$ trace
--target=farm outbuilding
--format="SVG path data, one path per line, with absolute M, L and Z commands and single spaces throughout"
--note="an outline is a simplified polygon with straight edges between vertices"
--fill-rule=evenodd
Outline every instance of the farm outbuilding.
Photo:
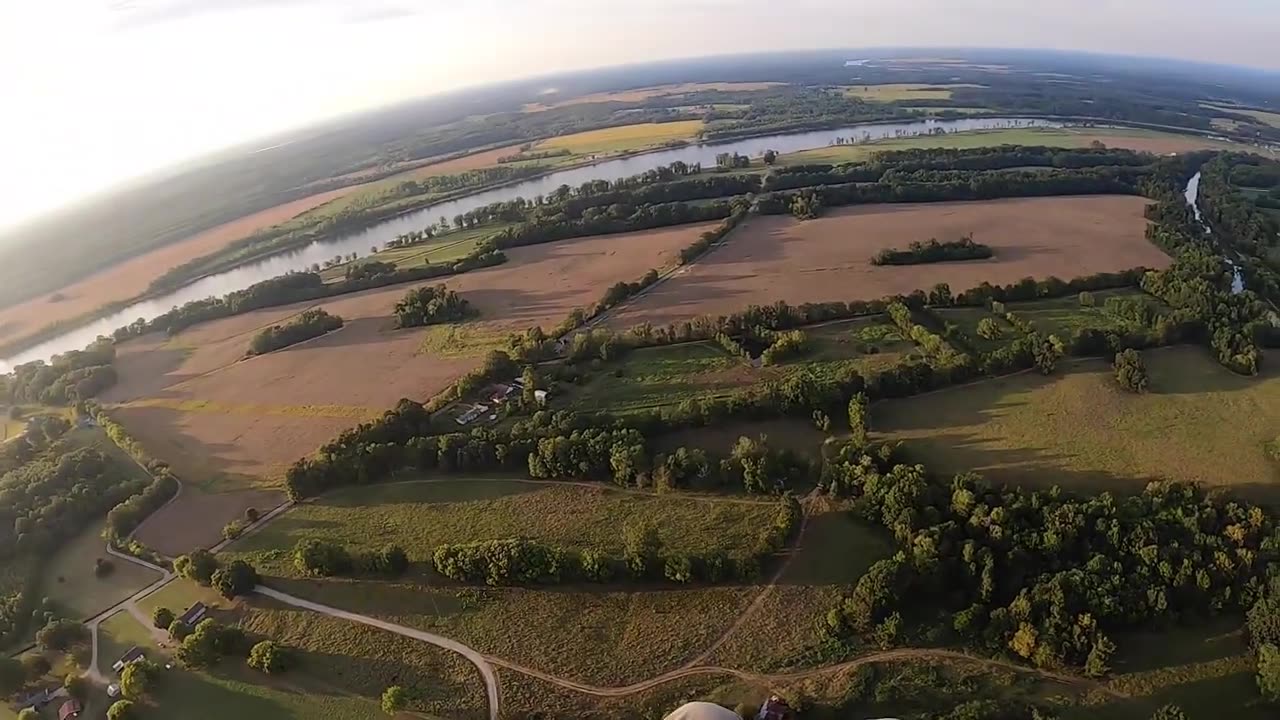
M 80 717 L 83 710 L 81 703 L 75 699 L 71 699 L 62 704 L 57 715 L 59 720 L 68 720 Z
M 117 672 L 121 672 L 126 665 L 132 664 L 145 659 L 145 654 L 143 650 L 137 646 L 133 646 L 118 660 L 112 666 L 113 671 Z

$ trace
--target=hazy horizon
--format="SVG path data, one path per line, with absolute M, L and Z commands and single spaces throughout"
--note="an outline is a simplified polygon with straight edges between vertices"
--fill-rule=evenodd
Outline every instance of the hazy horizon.
M 19 70 L 0 81 L 0 88 L 15 110 L 0 117 L 10 162 L 0 203 L 0 229 L 17 225 L 123 183 L 222 150 L 355 113 L 464 88 L 573 71 L 715 55 L 844 48 L 927 47 L 1063 50 L 1175 59 L 1280 71 L 1274 40 L 1280 30 L 1280 9 L 1265 0 L 1223 0 L 1209 19 L 1203 5 L 1185 0 L 1098 0 L 1087 7 L 1025 7 L 1015 0 L 900 0 L 894 4 L 794 0 L 783 7 L 760 0 L 637 0 L 616 7 L 576 0 L 529 0 L 512 8 L 494 0 L 468 3 L 316 0 L 63 0 L 59 2 L 12 4 L 0 10 L 0 63 Z

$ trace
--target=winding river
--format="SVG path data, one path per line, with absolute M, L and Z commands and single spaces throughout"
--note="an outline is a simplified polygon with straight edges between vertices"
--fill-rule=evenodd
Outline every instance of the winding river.
M 591 180 L 623 178 L 678 161 L 714 166 L 716 154 L 731 152 L 756 157 L 768 149 L 786 153 L 835 145 L 838 138 L 860 142 L 943 133 L 1030 127 L 1061 127 L 1063 123 L 1031 118 L 976 118 L 945 120 L 932 119 L 906 122 L 862 124 L 829 130 L 771 135 L 721 143 L 698 144 L 641 154 L 557 172 L 428 207 L 383 222 L 366 229 L 282 253 L 220 273 L 212 274 L 161 296 L 139 302 L 114 313 L 64 333 L 0 361 L 0 369 L 6 372 L 15 365 L 86 346 L 95 339 L 140 318 L 150 319 L 186 302 L 229 293 L 290 271 L 300 271 L 338 255 L 367 252 L 373 246 L 380 247 L 400 234 L 421 229 L 443 217 L 449 218 L 498 201 L 546 195 L 562 185 L 575 187 Z
M 1195 218 L 1204 228 L 1206 233 L 1212 232 L 1203 219 L 1201 212 L 1197 204 L 1201 177 L 1201 173 L 1197 172 L 1189 181 L 1185 191 L 1185 197 L 1187 202 L 1193 210 Z M 1233 270 L 1232 293 L 1238 294 L 1244 291 L 1244 281 L 1238 265 L 1228 257 L 1227 261 Z

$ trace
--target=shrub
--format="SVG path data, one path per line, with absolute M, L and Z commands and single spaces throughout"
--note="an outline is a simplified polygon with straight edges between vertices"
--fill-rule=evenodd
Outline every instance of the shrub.
M 292 655 L 287 648 L 279 645 L 275 641 L 265 640 L 254 645 L 251 650 L 247 662 L 249 666 L 266 674 L 278 674 L 287 670 L 292 664 Z
M 222 530 L 222 535 L 225 540 L 233 540 L 239 537 L 243 532 L 245 528 L 245 524 L 239 520 L 233 520 L 225 525 Z
M 245 519 L 250 524 L 258 521 L 260 517 L 260 513 L 256 508 L 250 507 L 245 510 Z
M 296 568 L 305 575 L 313 577 L 329 577 L 349 572 L 352 567 L 352 559 L 346 549 L 340 545 L 313 538 L 306 538 L 298 542 L 294 551 L 294 563 Z
M 208 551 L 201 548 L 186 555 L 179 556 L 174 562 L 175 571 L 182 577 L 193 580 L 202 585 L 209 586 L 211 582 L 213 573 L 219 568 L 217 559 Z
M 990 317 L 981 319 L 977 328 L 977 333 L 981 338 L 992 341 L 998 340 L 1002 337 L 1003 333 L 1002 329 L 996 320 Z
M 111 705 L 107 712 L 107 720 L 132 720 L 136 715 L 133 702 L 126 699 L 122 699 Z
M 393 715 L 407 707 L 408 699 L 406 694 L 402 687 L 393 685 L 385 689 L 381 697 L 381 707 L 383 711 L 389 715 Z
M 153 623 L 156 628 L 163 629 L 169 628 L 175 620 L 175 613 L 166 607 L 157 607 L 153 612 L 152 617 Z
M 89 641 L 89 632 L 85 625 L 76 621 L 65 619 L 60 619 L 48 623 L 37 633 L 36 638 L 37 645 L 42 649 L 48 651 L 65 652 L 74 645 Z
M 192 633 L 192 629 L 180 619 L 174 619 L 167 627 L 170 638 L 178 642 L 181 642 Z
M 1117 381 L 1121 387 L 1131 392 L 1140 393 L 1144 392 L 1148 389 L 1149 379 L 1141 354 L 1137 350 L 1129 349 L 1116 354 L 1114 361 L 1114 368 Z
M 235 560 L 225 568 L 215 571 L 211 579 L 211 586 L 228 599 L 251 592 L 259 581 L 259 576 L 255 569 L 244 560 Z
M 1078 296 L 1078 300 L 1081 307 L 1093 307 L 1097 304 L 1094 295 L 1088 291 L 1081 291 Z

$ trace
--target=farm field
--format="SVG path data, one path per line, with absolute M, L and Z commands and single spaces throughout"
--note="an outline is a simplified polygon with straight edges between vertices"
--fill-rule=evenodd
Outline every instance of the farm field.
M 413 562 L 428 562 L 437 545 L 521 537 L 572 549 L 593 549 L 620 556 L 623 552 L 623 529 L 629 522 L 652 522 L 666 548 L 684 553 L 719 547 L 732 557 L 747 552 L 758 528 L 771 520 L 778 504 L 770 499 L 721 499 L 678 493 L 660 496 L 619 490 L 605 485 L 478 479 L 398 482 L 340 489 L 290 510 L 253 535 L 233 544 L 224 554 L 245 559 L 265 573 L 287 577 L 300 577 L 292 561 L 292 550 L 300 539 L 315 537 L 338 542 L 353 550 L 377 550 L 389 543 L 400 544 Z
M 846 97 L 857 97 L 872 102 L 881 102 L 933 100 L 950 100 L 955 89 L 968 88 L 980 88 L 984 86 L 969 84 L 944 84 L 940 85 L 895 83 L 891 84 L 859 85 L 843 86 L 839 88 Z
M 1163 478 L 1225 486 L 1251 496 L 1272 497 L 1280 484 L 1280 467 L 1265 455 L 1264 446 L 1280 429 L 1280 371 L 1265 368 L 1256 379 L 1234 375 L 1214 362 L 1202 348 L 1180 346 L 1143 353 L 1151 380 L 1149 393 L 1134 396 L 1119 389 L 1107 362 L 1094 360 L 1065 364 L 1056 378 L 1027 373 L 957 387 L 914 398 L 877 403 L 873 408 L 873 428 L 881 438 L 905 441 L 907 456 L 940 474 L 974 470 L 995 481 L 1113 490 L 1138 490 L 1149 480 Z
M 657 97 L 677 96 L 689 93 L 706 91 L 745 92 L 764 90 L 785 84 L 778 82 L 701 82 L 695 83 L 672 84 L 611 92 L 595 93 L 555 101 L 556 94 L 549 94 L 549 100 L 545 102 L 526 104 L 523 108 L 525 112 L 538 112 L 553 108 L 574 105 L 613 102 L 638 102 Z
M 133 563 L 109 556 L 105 551 L 106 541 L 101 537 L 105 524 L 104 520 L 92 523 L 47 559 L 42 576 L 41 594 L 54 602 L 60 613 L 78 619 L 86 619 L 120 602 L 160 578 L 159 574 Z M 95 561 L 100 558 L 110 561 L 112 568 L 109 574 L 102 577 L 95 576 Z
M 336 436 L 341 430 L 389 409 L 401 398 L 426 400 L 481 362 L 485 351 L 506 335 L 538 324 L 548 328 L 560 322 L 571 309 L 595 303 L 608 285 L 636 279 L 650 268 L 664 266 L 711 225 L 697 224 L 656 231 L 577 239 L 512 249 L 507 263 L 444 280 L 480 310 L 480 318 L 465 324 L 394 330 L 393 307 L 412 286 L 402 285 L 345 295 L 321 306 L 347 321 L 342 329 L 296 347 L 241 361 L 248 339 L 260 328 L 283 320 L 313 305 L 305 303 L 259 311 L 195 326 L 170 339 L 152 336 L 121 344 L 116 363 L 121 382 L 103 395 L 114 415 L 153 456 L 170 461 L 178 475 L 206 495 L 193 491 L 144 523 L 140 537 L 151 538 L 165 534 L 152 527 L 179 529 L 207 545 L 217 541 L 220 528 L 252 506 L 264 511 L 278 503 L 280 495 L 261 491 L 274 486 L 286 466 Z M 483 341 L 439 353 L 430 341 L 456 330 Z M 201 527 L 187 521 L 206 502 L 216 502 L 220 513 L 196 513 Z
M 610 316 L 607 324 L 621 330 L 646 321 L 657 326 L 705 315 L 728 315 L 750 305 L 784 300 L 790 304 L 876 298 L 930 288 L 936 283 L 947 282 L 956 293 L 986 282 L 1005 285 L 1027 277 L 1073 277 L 1140 266 L 1159 268 L 1167 265 L 1170 259 L 1145 239 L 1144 199 L 1124 196 L 1042 198 L 924 204 L 868 205 L 835 209 L 818 219 L 801 222 L 787 215 L 754 218 L 734 232 L 723 246 Z M 996 252 L 992 260 L 908 266 L 873 266 L 870 261 L 877 251 L 931 238 L 955 238 L 969 233 Z
M 1037 145 L 1068 148 L 1087 147 L 1096 141 L 1111 147 L 1160 154 L 1180 153 L 1205 149 L 1219 149 L 1259 153 L 1259 149 L 1251 146 L 1189 135 L 1123 128 L 1017 128 L 1010 129 L 953 133 L 944 135 L 886 140 L 854 145 L 831 146 L 782 155 L 778 159 L 780 164 L 842 163 L 868 160 L 874 152 L 922 148 L 975 148 L 1006 144 Z
M 573 155 L 585 155 L 631 151 L 664 144 L 673 141 L 694 139 L 703 128 L 703 120 L 687 120 L 663 123 L 642 123 L 582 132 L 546 139 L 534 144 L 534 150 L 568 149 Z
M 556 406 L 590 411 L 603 410 L 620 414 L 651 410 L 688 401 L 706 401 L 726 396 L 763 382 L 782 379 L 799 370 L 841 379 L 853 371 L 868 374 L 896 362 L 915 348 L 881 317 L 831 323 L 803 329 L 811 347 L 804 356 L 778 365 L 759 367 L 730 353 L 714 341 L 703 341 L 634 350 L 591 378 L 584 385 L 566 386 L 566 395 L 554 401 Z

